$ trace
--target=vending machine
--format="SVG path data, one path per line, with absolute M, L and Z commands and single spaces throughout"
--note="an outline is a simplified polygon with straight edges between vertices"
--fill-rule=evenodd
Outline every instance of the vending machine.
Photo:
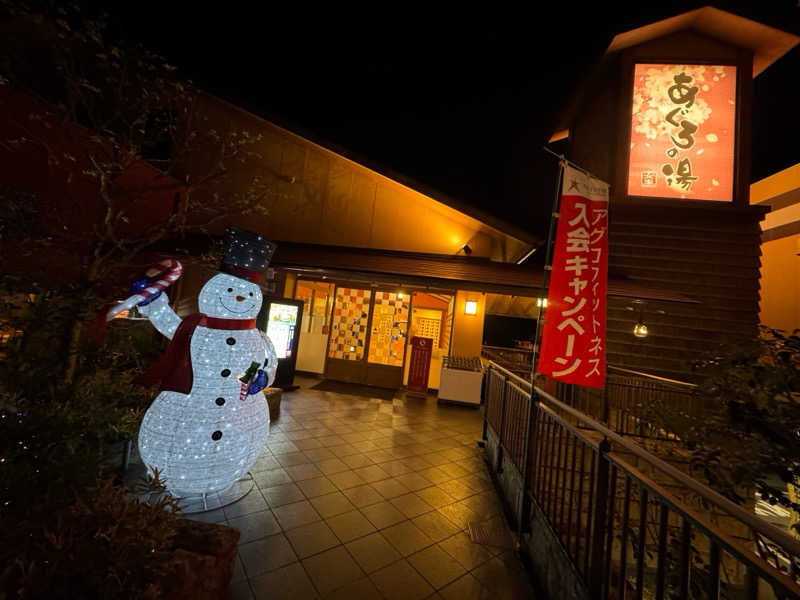
M 273 386 L 281 388 L 285 390 L 298 388 L 293 384 L 297 352 L 301 328 L 303 301 L 285 298 L 265 298 L 256 323 L 258 328 L 267 333 L 273 343 L 278 359 L 277 372 Z

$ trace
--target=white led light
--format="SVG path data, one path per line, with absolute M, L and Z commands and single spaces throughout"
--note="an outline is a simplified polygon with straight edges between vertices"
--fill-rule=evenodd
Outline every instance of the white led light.
M 240 400 L 241 383 L 235 375 L 246 371 L 252 362 L 257 362 L 267 374 L 269 386 L 274 380 L 278 358 L 270 339 L 258 329 L 224 330 L 197 326 L 190 341 L 193 381 L 190 395 L 168 390 L 161 392 L 150 406 L 140 427 L 138 443 L 143 463 L 158 468 L 171 494 L 182 497 L 227 490 L 255 462 L 261 452 L 269 432 L 269 414 L 265 396 L 260 392 Z M 261 290 L 255 283 L 220 272 L 204 285 L 198 297 L 199 310 L 207 316 L 228 319 L 256 319 L 262 304 Z M 169 306 L 165 294 L 140 310 L 162 334 L 172 338 L 181 320 Z

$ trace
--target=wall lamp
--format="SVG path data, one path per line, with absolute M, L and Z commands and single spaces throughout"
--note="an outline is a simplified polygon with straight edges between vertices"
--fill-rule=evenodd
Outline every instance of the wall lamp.
M 467 315 L 477 315 L 477 301 L 466 301 L 465 306 L 464 313 Z
M 634 306 L 627 306 L 625 310 L 634 311 L 638 310 L 638 317 L 635 325 L 633 331 L 634 336 L 638 338 L 644 338 L 648 336 L 649 332 L 648 328 L 643 319 L 643 312 L 646 301 L 639 299 L 635 299 L 631 301 Z M 658 309 L 656 310 L 652 310 L 649 312 L 663 315 L 667 313 L 663 310 Z
M 634 336 L 638 338 L 645 338 L 648 334 L 648 329 L 643 320 L 643 312 L 645 301 L 639 299 L 635 299 L 631 302 L 635 305 L 625 309 L 633 311 L 638 307 L 639 314 L 638 315 L 637 321 L 633 329 Z

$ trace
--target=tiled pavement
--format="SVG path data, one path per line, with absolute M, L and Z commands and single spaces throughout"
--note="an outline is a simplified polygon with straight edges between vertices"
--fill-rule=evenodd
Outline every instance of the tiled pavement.
M 391 402 L 307 389 L 315 380 L 298 380 L 304 389 L 283 394 L 280 419 L 273 423 L 265 451 L 251 470 L 258 486 L 238 503 L 192 518 L 226 523 L 242 531 L 232 588 L 233 600 L 269 600 L 319 598 L 412 600 L 431 598 L 451 600 L 531 598 L 532 594 L 524 570 L 512 552 L 471 542 L 466 530 L 469 521 L 503 520 L 500 505 L 476 443 L 481 431 L 481 413 L 475 409 L 437 405 L 435 399 L 396 398 Z

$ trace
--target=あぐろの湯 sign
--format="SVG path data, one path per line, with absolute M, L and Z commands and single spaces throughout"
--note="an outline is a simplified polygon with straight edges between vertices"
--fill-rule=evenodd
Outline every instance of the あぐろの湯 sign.
M 722 65 L 636 64 L 634 70 L 632 115 L 628 180 L 628 195 L 639 196 L 724 201 L 732 201 L 734 165 L 736 93 L 736 66 Z

